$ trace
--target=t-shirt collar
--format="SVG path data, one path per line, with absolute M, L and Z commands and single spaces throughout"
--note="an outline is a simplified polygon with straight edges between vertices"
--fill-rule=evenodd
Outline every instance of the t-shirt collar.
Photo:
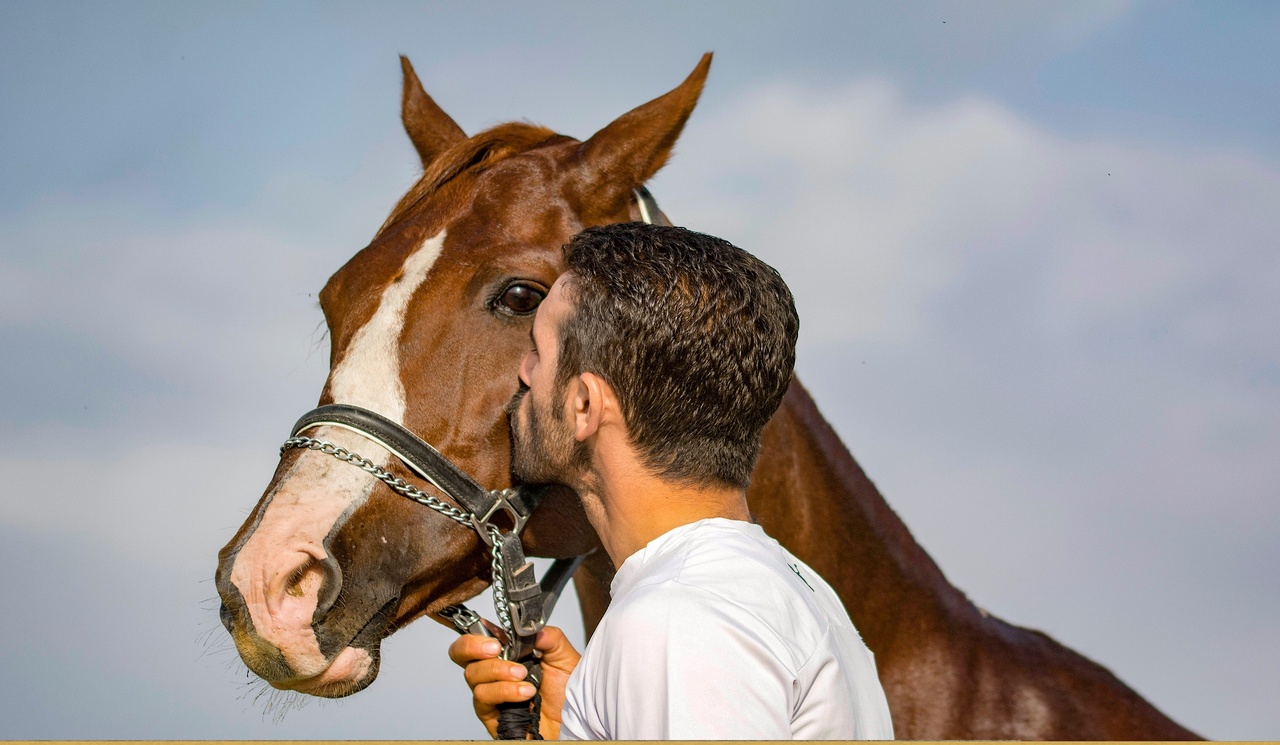
M 758 525 L 744 521 L 718 518 L 706 518 L 674 528 L 653 539 L 645 546 L 628 557 L 617 570 L 611 584 L 610 595 L 615 600 L 626 594 L 634 583 L 643 573 L 643 567 L 651 561 L 665 553 L 664 549 L 678 542 L 680 538 L 702 526 L 710 524 L 746 531 L 762 531 Z

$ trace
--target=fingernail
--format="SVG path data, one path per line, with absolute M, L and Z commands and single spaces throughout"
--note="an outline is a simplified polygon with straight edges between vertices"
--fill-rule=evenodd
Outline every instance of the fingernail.
M 521 696 L 532 697 L 536 693 L 536 689 L 530 684 L 521 684 L 518 688 L 519 693 Z
M 510 674 L 519 679 L 525 678 L 527 675 L 527 670 L 523 665 L 517 664 L 510 665 Z
M 500 651 L 500 646 L 498 642 L 490 640 L 483 643 L 482 647 L 482 651 L 487 654 L 498 654 Z

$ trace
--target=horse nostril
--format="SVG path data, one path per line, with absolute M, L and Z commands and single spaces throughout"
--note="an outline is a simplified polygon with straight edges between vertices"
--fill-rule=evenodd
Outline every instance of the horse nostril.
M 233 631 L 233 618 L 230 610 L 225 603 L 220 603 L 219 612 L 220 620 L 229 633 Z
M 317 596 L 317 604 L 315 617 L 318 621 L 335 603 L 341 591 L 343 579 L 342 571 L 337 561 L 331 555 L 324 559 L 319 561 L 315 565 L 323 574 L 321 583 Z

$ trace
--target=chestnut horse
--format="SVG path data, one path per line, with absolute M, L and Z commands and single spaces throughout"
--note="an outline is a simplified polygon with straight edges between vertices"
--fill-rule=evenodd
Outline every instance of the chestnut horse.
M 359 405 L 399 422 L 436 447 L 490 489 L 510 486 L 508 428 L 502 408 L 517 388 L 516 366 L 527 348 L 533 312 L 562 269 L 560 248 L 587 226 L 640 219 L 634 192 L 663 166 L 700 94 L 711 60 L 707 54 L 680 87 L 620 117 L 584 142 L 529 124 L 511 122 L 469 137 L 427 94 L 405 58 L 402 121 L 423 162 L 424 174 L 394 208 L 374 239 L 329 279 L 319 296 L 331 337 L 330 371 L 319 402 Z M 1038 632 L 1017 627 L 982 612 L 947 580 L 863 473 L 799 383 L 795 381 L 767 429 L 749 492 L 750 507 L 764 529 L 831 582 L 875 656 L 899 737 L 917 739 L 1188 739 L 1196 736 L 1165 716 L 1103 668 Z M 406 624 L 477 595 L 489 582 L 488 558 L 475 533 L 402 498 L 363 471 L 319 452 L 289 450 L 252 514 L 220 554 L 216 578 L 224 622 L 247 666 L 273 686 L 332 698 L 364 689 L 377 675 L 381 639 Z M 573 494 L 563 489 L 547 496 L 524 532 L 529 555 L 565 558 L 595 549 L 599 543 Z M 596 551 L 574 578 L 588 634 L 607 609 L 612 568 L 604 551 Z M 386 451 L 348 431 L 324 426 L 311 435 L 350 449 L 435 494 Z

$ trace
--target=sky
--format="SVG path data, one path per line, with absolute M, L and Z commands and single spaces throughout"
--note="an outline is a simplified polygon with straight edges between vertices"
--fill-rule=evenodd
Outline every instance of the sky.
M 802 321 L 798 373 L 851 451 L 948 578 L 987 611 L 1046 633 L 1107 667 L 1177 721 L 1213 739 L 1276 739 L 1280 729 L 1280 233 L 1280 4 L 1258 2 L 595 2 L 106 4 L 8 1 L 0 5 L 0 567 L 0 739 L 466 738 L 481 737 L 461 675 L 444 656 L 451 632 L 420 622 L 386 641 L 381 677 L 366 691 L 338 703 L 276 695 L 247 677 L 216 617 L 215 557 L 262 493 L 290 424 L 318 399 L 328 352 L 315 295 L 327 277 L 367 241 L 417 173 L 418 159 L 399 125 L 399 54 L 408 54 L 428 90 L 466 131 L 524 118 L 581 138 L 679 83 L 706 50 L 717 53 L 704 95 L 669 165 L 649 185 L 674 223 L 726 237 L 777 266 L 796 294 Z M 555 619 L 581 640 L 581 624 L 568 600 Z

